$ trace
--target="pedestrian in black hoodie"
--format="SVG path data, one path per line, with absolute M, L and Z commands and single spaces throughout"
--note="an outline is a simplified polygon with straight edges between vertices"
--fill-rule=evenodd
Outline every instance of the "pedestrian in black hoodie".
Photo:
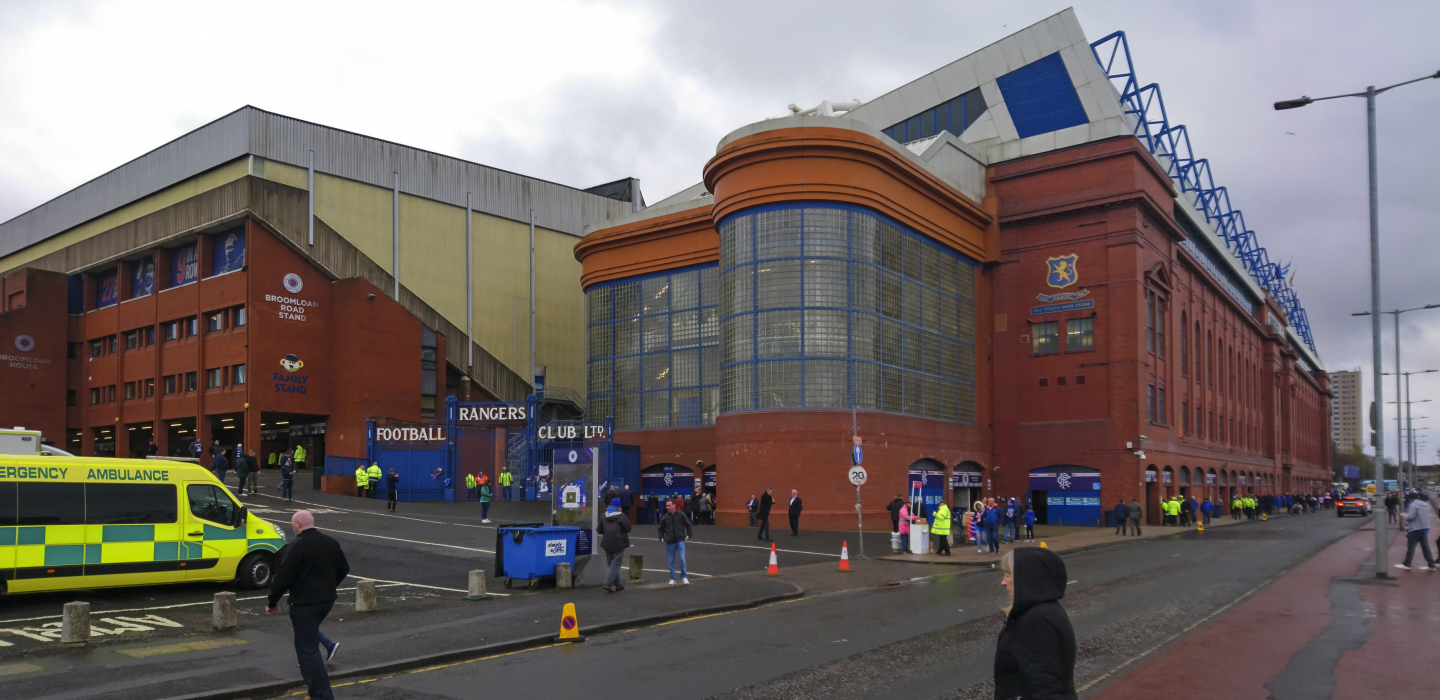
M 1010 593 L 1012 602 L 998 640 L 994 668 L 995 700 L 1076 700 L 1074 672 L 1076 657 L 1076 639 L 1067 614 L 1058 601 L 1063 598 L 1067 581 L 1066 568 L 1062 558 L 1047 549 L 1035 548 L 1018 548 L 1002 557 L 1003 585 Z

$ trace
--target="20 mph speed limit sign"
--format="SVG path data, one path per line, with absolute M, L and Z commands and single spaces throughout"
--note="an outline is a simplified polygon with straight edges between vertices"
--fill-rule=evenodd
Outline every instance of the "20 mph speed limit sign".
M 849 480 L 853 485 L 860 486 L 866 483 L 867 477 L 867 472 L 863 467 L 857 466 L 852 466 L 849 471 Z

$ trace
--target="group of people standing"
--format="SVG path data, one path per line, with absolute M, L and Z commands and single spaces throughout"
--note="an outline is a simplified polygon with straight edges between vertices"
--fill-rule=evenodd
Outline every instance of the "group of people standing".
M 758 500 L 753 493 L 747 504 L 751 527 L 756 527 L 758 521 L 757 539 L 771 541 L 769 521 L 775 501 L 772 495 L 774 489 L 768 487 Z M 800 514 L 803 510 L 803 501 L 796 490 L 792 489 L 791 495 L 788 506 L 788 518 L 792 536 L 798 536 Z

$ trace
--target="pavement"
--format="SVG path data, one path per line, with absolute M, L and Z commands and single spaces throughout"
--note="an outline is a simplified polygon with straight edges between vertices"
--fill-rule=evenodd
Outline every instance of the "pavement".
M 1374 572 L 1374 526 L 1369 524 L 1299 566 L 1279 576 L 1254 595 L 1226 611 L 1209 624 L 1173 644 L 1091 696 L 1099 700 L 1115 700 L 1143 697 L 1192 698 L 1271 698 L 1275 700 L 1368 699 L 1419 697 L 1426 693 L 1423 675 L 1433 664 L 1440 635 L 1440 572 L 1426 570 L 1418 547 L 1411 572 L 1392 568 L 1404 559 L 1406 543 L 1403 533 L 1390 529 L 1389 580 L 1377 579 Z
M 993 566 L 1010 548 L 1044 546 L 1058 553 L 1071 553 L 1101 547 L 1138 541 L 1161 539 L 1183 533 L 1200 531 L 1198 526 L 1181 527 L 1143 525 L 1140 535 L 1120 535 L 1110 528 L 1035 525 L 1033 529 L 1035 536 L 1032 540 L 1019 540 L 1001 545 L 999 553 L 979 552 L 974 543 L 951 543 L 951 556 L 946 556 L 933 553 L 919 554 L 892 554 L 880 556 L 883 560 L 958 566 Z M 1264 521 L 1226 518 L 1213 518 L 1206 530 Z M 1284 513 L 1267 516 L 1272 519 L 1286 517 Z M 1023 538 L 1023 526 L 1019 531 Z
M 441 698 L 569 696 L 579 692 L 593 698 L 630 698 L 643 689 L 669 688 L 686 697 L 754 698 L 994 697 L 989 681 L 1005 595 L 997 572 L 982 567 L 949 567 L 869 559 L 855 562 L 855 573 L 839 574 L 831 562 L 782 567 L 783 580 L 806 587 L 805 597 L 739 610 L 698 615 L 594 635 L 584 645 L 542 645 L 523 650 L 491 653 L 401 672 L 346 678 L 336 684 L 337 697 L 435 700 Z M 1123 675 L 1157 650 L 1246 599 L 1278 576 L 1353 533 L 1367 521 L 1322 516 L 1294 517 L 1131 542 L 1064 555 L 1071 584 L 1064 601 L 1079 639 L 1078 679 L 1082 684 Z M 753 571 L 730 578 L 760 579 Z M 1170 697 L 1169 691 L 1156 695 L 1129 695 L 1124 697 Z

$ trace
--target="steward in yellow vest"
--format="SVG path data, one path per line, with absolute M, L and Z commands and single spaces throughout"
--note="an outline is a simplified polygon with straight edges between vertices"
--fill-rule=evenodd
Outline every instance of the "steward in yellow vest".
M 355 472 L 355 478 L 357 490 L 357 495 L 362 498 L 366 498 L 369 481 L 369 475 L 366 467 L 363 464 L 358 466 Z
M 940 502 L 934 511 L 931 524 L 931 534 L 935 536 L 937 540 L 936 555 L 951 556 L 949 541 L 952 519 L 952 514 L 946 503 Z

